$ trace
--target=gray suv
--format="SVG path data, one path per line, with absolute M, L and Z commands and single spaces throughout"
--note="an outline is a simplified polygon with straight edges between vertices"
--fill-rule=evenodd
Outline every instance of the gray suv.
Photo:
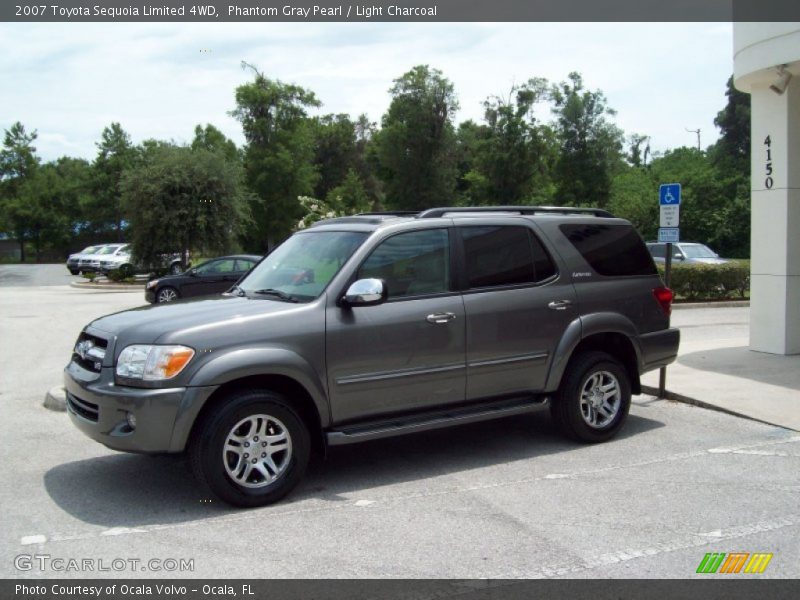
M 369 214 L 325 220 L 287 239 L 223 296 L 130 310 L 97 319 L 82 330 L 65 373 L 69 416 L 81 431 L 112 449 L 140 453 L 187 452 L 197 478 L 223 500 L 238 506 L 258 506 L 283 498 L 301 479 L 313 450 L 323 454 L 327 447 L 549 409 L 556 424 L 567 436 L 582 442 L 603 442 L 618 433 L 628 415 L 631 394 L 641 394 L 640 373 L 672 363 L 677 354 L 680 333 L 668 325 L 672 294 L 662 283 L 643 241 L 630 223 L 601 210 L 545 207 L 434 208 L 417 214 Z

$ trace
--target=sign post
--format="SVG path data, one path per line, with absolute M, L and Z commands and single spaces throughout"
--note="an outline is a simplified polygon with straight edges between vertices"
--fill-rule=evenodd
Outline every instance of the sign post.
M 670 287 L 672 259 L 673 255 L 672 244 L 680 241 L 679 226 L 680 217 L 681 183 L 660 184 L 659 193 L 660 219 L 658 237 L 658 242 L 666 242 L 665 253 L 665 271 L 664 282 L 666 287 Z M 659 398 L 664 398 L 666 393 L 666 367 L 661 367 L 659 378 Z

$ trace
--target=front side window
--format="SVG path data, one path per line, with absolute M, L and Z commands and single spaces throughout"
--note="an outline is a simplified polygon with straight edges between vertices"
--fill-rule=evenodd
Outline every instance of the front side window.
M 369 233 L 361 232 L 333 231 L 309 231 L 297 233 L 282 244 L 247 274 L 244 280 L 237 287 L 250 297 L 260 297 L 298 302 L 306 302 L 317 298 L 340 269 L 367 237 Z
M 357 279 L 374 278 L 382 279 L 386 283 L 388 299 L 444 293 L 450 291 L 450 273 L 449 238 L 447 229 L 432 229 L 398 234 L 382 242 L 369 256 L 358 271 Z

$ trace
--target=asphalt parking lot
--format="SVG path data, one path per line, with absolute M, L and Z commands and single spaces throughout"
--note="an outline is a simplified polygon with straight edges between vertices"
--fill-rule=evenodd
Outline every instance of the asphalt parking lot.
M 109 451 L 75 431 L 65 414 L 45 410 L 41 405 L 46 390 L 57 384 L 81 327 L 96 316 L 145 304 L 142 292 L 104 293 L 72 289 L 64 266 L 14 267 L 0 267 L 0 400 L 5 413 L 0 421 L 6 466 L 0 472 L 0 530 L 0 577 L 190 577 L 295 578 L 318 577 L 503 578 L 570 577 L 691 578 L 706 552 L 766 552 L 775 554 L 762 577 L 800 577 L 800 433 L 679 403 L 642 396 L 635 399 L 629 421 L 618 438 L 604 445 L 584 446 L 567 442 L 554 433 L 546 413 L 333 449 L 325 462 L 314 464 L 308 477 L 290 498 L 272 507 L 237 511 L 203 496 L 181 458 L 136 456 Z M 18 567 L 20 554 L 96 560 L 122 558 L 127 564 L 121 571 L 91 572 Z M 193 560 L 193 570 L 164 572 L 141 570 L 151 560 Z M 698 318 L 688 310 L 675 312 L 675 321 Z

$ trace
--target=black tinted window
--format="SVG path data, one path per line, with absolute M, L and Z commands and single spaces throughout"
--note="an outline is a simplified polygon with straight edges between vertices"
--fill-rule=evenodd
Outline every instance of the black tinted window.
M 546 279 L 555 273 L 555 267 L 541 244 L 528 229 L 523 227 L 487 226 L 483 227 L 464 227 L 460 229 L 464 245 L 468 288 L 479 288 L 531 283 Z
M 590 224 L 566 224 L 560 226 L 561 230 L 596 272 L 606 276 L 627 276 L 656 274 L 656 270 L 649 252 L 641 238 L 634 228 L 628 225 Z
M 652 244 L 648 246 L 648 247 L 652 256 L 661 258 L 665 258 L 665 244 Z

